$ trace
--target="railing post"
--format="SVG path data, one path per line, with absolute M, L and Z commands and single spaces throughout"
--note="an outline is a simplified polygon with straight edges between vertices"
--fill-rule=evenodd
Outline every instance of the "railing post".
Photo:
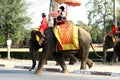
M 13 40 L 9 39 L 7 41 L 7 59 L 11 59 L 10 54 L 12 41 Z

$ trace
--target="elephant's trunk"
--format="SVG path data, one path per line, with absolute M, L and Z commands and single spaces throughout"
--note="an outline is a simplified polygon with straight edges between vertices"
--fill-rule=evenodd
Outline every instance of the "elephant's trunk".
M 35 54 L 32 53 L 35 51 L 31 51 L 31 48 L 30 50 L 30 54 L 32 61 L 32 67 L 28 70 L 30 71 L 35 68 L 36 64 L 36 61 Z
M 32 60 L 33 63 L 31 68 L 28 70 L 30 71 L 35 68 L 36 64 L 36 60 Z

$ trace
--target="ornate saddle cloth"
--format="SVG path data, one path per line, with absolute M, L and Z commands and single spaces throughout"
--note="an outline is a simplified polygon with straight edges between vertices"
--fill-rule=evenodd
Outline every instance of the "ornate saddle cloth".
M 56 28 L 56 26 L 53 30 L 54 33 L 58 41 L 58 49 L 61 50 L 74 50 L 79 49 L 78 38 L 78 27 L 73 25 L 74 24 L 71 24 L 67 22 L 67 23 L 59 25 L 59 28 Z

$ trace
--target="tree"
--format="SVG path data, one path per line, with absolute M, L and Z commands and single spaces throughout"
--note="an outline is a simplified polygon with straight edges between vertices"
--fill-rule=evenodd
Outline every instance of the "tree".
M 71 20 L 68 20 L 68 22 L 69 22 L 73 24 L 75 23 Z
M 102 31 L 99 26 L 98 26 L 94 24 L 93 26 L 92 24 L 92 27 L 90 31 L 91 36 L 94 42 L 95 41 L 102 41 L 103 38 L 101 32 L 102 34 Z
M 16 36 L 16 39 L 12 40 L 16 42 L 18 41 L 18 40 L 23 38 L 23 35 L 25 31 L 24 25 L 25 27 L 26 25 L 31 23 L 31 21 L 30 16 L 29 18 L 26 14 L 27 12 L 26 10 L 28 5 L 27 4 L 24 0 L 0 0 L 0 31 L 2 31 L 4 35 L 5 39 L 6 42 L 7 39 L 9 35 L 11 38 L 15 38 Z
M 3 31 L 0 30 L 0 45 L 3 44 L 4 44 L 4 36 Z
M 76 26 L 82 27 L 84 29 L 89 32 L 91 30 L 91 26 L 89 26 L 83 22 L 79 20 L 79 22 L 78 20 Z
M 113 12 L 112 0 L 92 0 L 88 1 L 88 3 L 86 5 L 86 7 L 90 7 L 90 9 L 88 9 L 88 14 L 89 24 L 92 25 L 90 24 L 95 24 L 102 28 L 104 29 L 102 29 L 104 33 L 102 34 L 106 34 L 107 28 L 105 27 L 109 25 L 107 25 L 108 21 L 112 20 L 113 16 L 112 14 L 113 14 L 112 10 Z M 111 29 L 112 24 L 111 26 L 109 26 Z

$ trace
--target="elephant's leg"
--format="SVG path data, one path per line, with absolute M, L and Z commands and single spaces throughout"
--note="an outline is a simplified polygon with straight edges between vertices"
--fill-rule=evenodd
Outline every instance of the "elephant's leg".
M 35 72 L 35 74 L 41 74 L 42 73 L 42 69 L 44 65 L 45 64 L 48 57 L 49 56 L 45 53 L 41 53 L 40 58 L 37 69 Z
M 110 63 L 112 66 L 113 62 L 116 62 L 116 59 L 118 55 L 117 56 L 118 51 L 114 51 L 113 54 L 113 55 L 111 58 Z
M 86 70 L 88 68 L 86 66 L 88 57 L 89 51 L 89 47 L 84 45 L 84 47 L 83 45 L 80 49 L 80 54 L 82 54 L 81 59 L 81 68 L 79 69 L 83 70 Z M 87 45 L 88 45 L 88 44 L 87 43 Z
M 118 49 L 117 52 L 115 54 L 115 60 L 114 58 L 115 62 L 119 62 L 120 52 Z
M 103 49 L 103 64 L 105 64 L 107 55 L 107 49 Z
M 64 55 L 69 57 L 70 59 L 68 64 L 71 65 L 75 64 L 77 62 L 77 58 L 73 55 L 75 54 L 67 54 L 65 53 Z M 57 63 L 56 61 L 56 65 L 59 65 L 58 61 Z
M 58 61 L 54 55 L 55 58 L 54 58 L 56 61 L 56 65 L 60 65 Z M 62 60 L 64 60 L 66 58 L 62 56 Z
M 118 61 L 117 57 L 119 56 L 117 55 L 118 53 L 117 51 L 115 54 L 114 52 L 114 57 L 113 61 L 114 63 Z
M 84 70 L 88 69 L 86 68 L 86 64 L 87 60 L 86 57 L 83 57 L 81 60 L 81 68 L 79 69 Z
M 77 59 L 74 55 L 70 55 L 70 58 L 69 65 L 72 65 L 76 63 L 77 61 Z
M 63 73 L 67 73 L 68 72 L 67 67 L 63 59 L 63 55 L 60 53 L 54 53 L 53 56 L 57 62 L 58 62 L 62 69 L 61 73 L 62 72 Z
M 60 65 L 59 64 L 56 60 L 56 65 Z
M 93 61 L 92 60 L 88 58 L 87 60 L 87 64 L 90 69 L 93 65 Z
M 110 60 L 110 64 L 112 65 L 114 61 L 115 55 L 114 54 L 116 53 L 113 53 L 113 55 Z

